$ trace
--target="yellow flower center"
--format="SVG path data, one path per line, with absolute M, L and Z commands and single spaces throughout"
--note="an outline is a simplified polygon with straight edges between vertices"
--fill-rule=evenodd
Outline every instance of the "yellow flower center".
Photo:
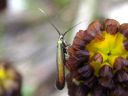
M 7 78 L 7 74 L 3 68 L 1 68 L 0 71 L 0 79 L 4 80 L 5 79 Z
M 102 34 L 104 39 L 103 40 L 99 40 L 97 37 L 90 42 L 86 47 L 85 49 L 89 51 L 90 55 L 90 59 L 93 58 L 94 55 L 98 53 L 100 53 L 103 59 L 103 60 L 102 64 L 98 62 L 94 61 L 92 61 L 91 65 L 92 65 L 96 72 L 97 73 L 101 67 L 105 65 L 110 65 L 108 66 L 113 67 L 114 62 L 117 57 L 121 57 L 126 58 L 127 54 L 128 56 L 128 51 L 126 50 L 125 49 L 123 43 L 126 39 L 120 32 L 116 32 L 118 33 L 114 35 L 112 35 L 108 32 L 104 31 Z

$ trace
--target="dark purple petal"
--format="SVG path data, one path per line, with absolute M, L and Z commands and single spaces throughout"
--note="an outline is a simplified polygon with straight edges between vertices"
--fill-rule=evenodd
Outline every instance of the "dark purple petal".
M 116 58 L 113 68 L 117 71 L 122 69 L 123 67 L 128 66 L 128 60 L 125 59 L 121 57 L 117 57 L 119 58 Z
M 77 70 L 81 64 L 78 60 L 75 59 L 75 57 L 69 57 L 68 61 L 66 63 L 66 67 L 71 71 Z
M 80 30 L 78 31 L 80 32 L 77 32 L 75 37 L 81 39 L 79 40 L 83 40 L 83 38 L 84 38 L 86 33 L 84 32 L 86 31 Z
M 119 30 L 127 39 L 128 37 L 128 23 L 123 23 L 125 24 L 121 24 Z
M 119 22 L 115 21 L 117 20 L 111 19 L 106 19 L 105 22 L 105 30 L 111 34 L 116 34 L 118 31 L 120 25 Z
M 113 77 L 112 68 L 107 65 L 106 65 L 102 67 L 99 72 L 99 76 L 101 77 L 105 77 L 112 78 Z
M 79 48 L 80 49 L 84 49 L 85 47 L 85 42 L 82 40 L 78 38 L 75 38 L 74 43 L 73 41 L 73 46 Z
M 93 60 L 98 62 L 101 63 L 103 62 L 103 58 L 101 54 L 99 53 L 98 53 L 94 55 Z
M 128 41 L 125 41 L 124 44 L 125 49 L 128 51 Z
M 121 71 L 116 72 L 115 77 L 116 81 L 119 82 L 128 82 L 128 73 L 123 70 L 119 70 Z
M 82 59 L 80 60 L 86 62 L 89 61 L 89 52 L 84 50 L 79 50 L 81 51 L 77 51 L 75 54 L 77 58 Z
M 114 83 L 112 79 L 113 77 L 112 68 L 107 65 L 106 65 L 102 67 L 99 72 L 99 83 L 103 86 L 108 88 L 112 88 L 114 85 Z
M 91 78 L 85 79 L 84 84 L 85 85 L 89 87 L 89 88 L 93 88 L 91 87 L 95 85 L 94 84 L 97 82 L 97 78 L 94 76 L 89 77 Z
M 121 57 L 117 57 L 119 58 L 116 58 L 113 68 L 117 71 L 122 69 L 124 67 L 123 60 L 125 60 Z
M 88 96 L 89 91 L 90 91 L 88 87 L 84 85 L 79 85 L 76 90 L 76 92 L 75 96 Z
M 84 38 L 83 40 L 85 41 L 85 45 L 86 45 L 91 42 L 91 40 L 95 39 L 93 38 L 95 37 L 90 34 L 86 33 L 87 34 Z
M 113 80 L 111 78 L 105 77 L 100 77 L 99 79 L 99 83 L 104 87 L 111 89 L 115 86 Z
M 67 84 L 68 92 L 69 96 L 75 96 L 75 92 L 76 92 L 77 85 L 76 85 L 72 82 L 72 78 L 70 74 L 70 72 L 66 77 Z
M 68 51 L 69 56 L 74 56 L 74 55 L 76 51 L 72 46 L 70 47 L 69 47 L 67 51 Z
M 84 65 L 83 67 L 78 70 L 79 75 L 80 74 L 86 79 L 93 75 L 93 70 L 90 65 Z
M 108 93 L 108 89 L 105 88 L 99 85 L 95 85 L 97 86 L 93 86 L 95 87 L 93 88 L 91 96 L 109 96 L 107 95 Z
M 88 26 L 87 33 L 89 34 L 93 37 L 97 36 L 95 35 L 100 35 L 102 37 L 101 31 L 102 27 L 102 26 L 98 20 L 97 20 L 93 22 Z
M 117 85 L 112 91 L 111 89 L 110 96 L 128 96 L 126 89 L 124 89 L 121 85 Z

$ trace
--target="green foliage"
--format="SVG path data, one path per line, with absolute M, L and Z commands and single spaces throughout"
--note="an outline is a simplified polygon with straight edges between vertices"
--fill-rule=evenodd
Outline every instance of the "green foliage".
M 54 0 L 54 1 L 57 5 L 58 6 L 62 8 L 66 6 L 70 3 L 70 0 Z

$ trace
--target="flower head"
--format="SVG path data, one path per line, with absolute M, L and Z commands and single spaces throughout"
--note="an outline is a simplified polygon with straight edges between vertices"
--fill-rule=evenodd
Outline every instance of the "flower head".
M 95 21 L 91 23 L 85 31 L 81 30 L 77 33 L 74 39 L 73 43 L 69 49 L 68 48 L 69 57 L 66 63 L 66 66 L 69 70 L 70 71 L 68 76 L 67 77 L 68 86 L 69 94 L 71 96 L 88 96 L 86 95 L 90 94 L 93 96 L 127 96 L 128 92 L 128 24 L 126 23 L 120 25 L 116 20 L 110 19 L 106 19 L 102 25 L 99 21 Z M 74 95 L 71 94 L 76 94 Z M 82 94 L 80 95 L 77 94 Z
M 22 78 L 20 74 L 13 68 L 10 62 L 6 61 L 1 61 L 0 64 L 0 96 L 21 96 L 21 88 Z

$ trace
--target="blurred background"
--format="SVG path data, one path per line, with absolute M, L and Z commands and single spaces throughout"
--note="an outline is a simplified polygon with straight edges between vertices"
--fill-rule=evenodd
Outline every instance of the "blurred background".
M 102 21 L 106 18 L 111 18 L 115 19 L 121 23 L 128 22 L 128 0 L 0 0 L 0 59 L 7 59 L 13 62 L 14 67 L 20 72 L 23 77 L 23 85 L 22 90 L 23 96 L 68 96 L 66 86 L 63 91 L 58 91 L 55 86 L 56 72 L 56 43 L 58 39 L 58 34 L 52 26 L 48 23 L 47 19 L 50 19 L 57 27 L 62 33 L 72 26 L 76 24 L 81 23 L 72 30 L 72 31 L 67 34 L 65 38 L 70 45 L 73 39 L 73 38 L 78 30 L 85 30 L 90 22 L 96 19 Z M 49 16 L 44 16 L 39 10 L 39 8 L 43 9 Z

